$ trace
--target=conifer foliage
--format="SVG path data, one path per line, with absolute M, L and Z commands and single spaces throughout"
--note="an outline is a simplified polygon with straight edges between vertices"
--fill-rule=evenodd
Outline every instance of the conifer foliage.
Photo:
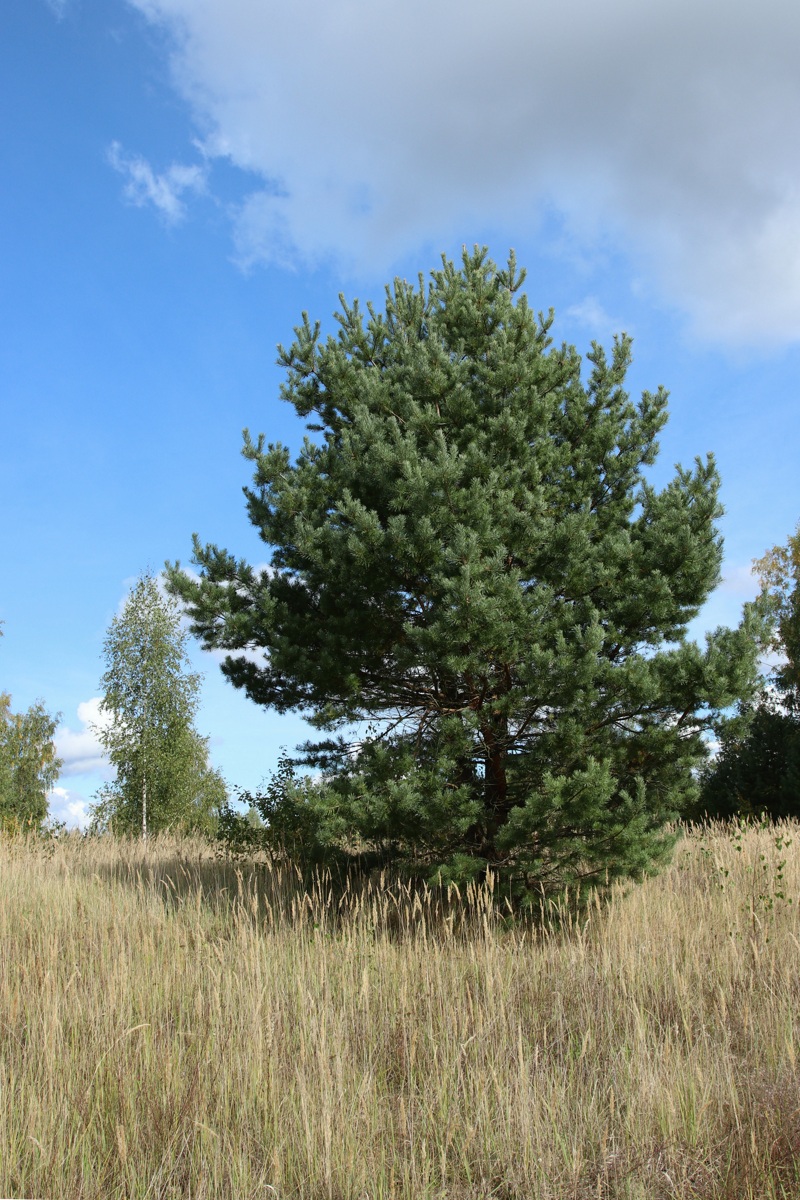
M 533 897 L 554 887 L 646 871 L 667 855 L 673 840 L 663 826 L 693 791 L 692 768 L 704 758 L 703 734 L 720 708 L 751 689 L 755 680 L 754 610 L 736 631 L 720 630 L 701 649 L 684 633 L 720 577 L 718 476 L 712 458 L 698 459 L 659 491 L 646 479 L 668 411 L 663 389 L 631 401 L 624 387 L 632 346 L 623 334 L 608 355 L 593 343 L 585 368 L 575 348 L 550 342 L 551 316 L 536 316 L 527 303 L 513 257 L 502 270 L 477 248 L 413 286 L 399 279 L 387 292 L 384 311 L 342 302 L 338 335 L 326 339 L 305 314 L 292 346 L 279 352 L 287 376 L 282 391 L 312 433 L 293 463 L 287 447 L 245 434 L 244 453 L 255 465 L 254 485 L 246 492 L 250 519 L 272 551 L 271 568 L 257 571 L 219 547 L 194 541 L 200 579 L 174 565 L 167 573 L 205 647 L 229 651 L 222 670 L 259 705 L 306 712 L 328 739 L 304 747 L 305 762 L 325 772 L 314 802 L 316 843 L 369 849 L 388 862 L 408 862 L 441 879 L 468 880 L 491 868 L 520 896 Z

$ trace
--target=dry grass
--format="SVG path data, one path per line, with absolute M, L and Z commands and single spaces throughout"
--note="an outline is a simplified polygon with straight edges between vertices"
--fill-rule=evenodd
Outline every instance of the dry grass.
M 800 827 L 772 831 L 711 829 L 688 836 L 666 873 L 544 933 L 502 926 L 502 909 L 484 892 L 436 909 L 434 899 L 373 886 L 336 904 L 324 887 L 305 898 L 294 875 L 251 866 L 238 873 L 190 842 L 124 843 L 67 838 L 50 848 L 8 841 L 0 845 L 0 1192 L 3 1197 L 135 1198 L 429 1198 L 526 1200 L 789 1197 L 800 1196 L 800 913 Z

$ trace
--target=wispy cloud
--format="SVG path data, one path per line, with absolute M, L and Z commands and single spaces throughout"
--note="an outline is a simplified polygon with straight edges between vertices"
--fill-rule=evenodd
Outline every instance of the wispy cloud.
M 171 34 L 173 76 L 202 130 L 206 155 L 226 159 L 256 179 L 250 196 L 237 211 L 235 237 L 241 261 L 311 261 L 333 256 L 345 264 L 382 270 L 386 262 L 443 236 L 464 239 L 488 225 L 514 243 L 535 231 L 543 211 L 559 213 L 569 239 L 586 247 L 614 245 L 709 337 L 748 342 L 800 340 L 800 158 L 792 152 L 800 122 L 800 77 L 796 65 L 800 12 L 795 0 L 766 0 L 760 5 L 718 0 L 606 0 L 572 0 L 559 6 L 520 0 L 412 0 L 392 5 L 366 0 L 308 0 L 301 8 L 276 0 L 128 0 Z M 132 194 L 177 212 L 184 177 L 156 176 L 143 160 L 135 160 Z
M 729 595 L 746 599 L 754 599 L 759 592 L 759 583 L 751 564 L 740 564 L 726 563 L 723 567 L 722 581 L 719 586 L 719 590 Z
M 55 742 L 58 755 L 62 761 L 61 778 L 94 773 L 108 774 L 109 764 L 95 730 L 108 722 L 109 714 L 100 711 L 100 698 L 96 697 L 78 705 L 77 714 L 81 727 L 77 731 L 63 724 L 56 731 Z
M 722 563 L 721 582 L 708 599 L 700 615 L 689 624 L 689 634 L 702 643 L 706 633 L 720 626 L 735 628 L 742 619 L 743 605 L 757 596 L 759 588 L 758 581 L 752 573 L 750 565 L 728 560 Z
M 596 340 L 607 339 L 615 333 L 627 332 L 632 334 L 633 330 L 630 322 L 625 322 L 611 316 L 605 309 L 596 296 L 590 295 L 580 302 L 567 308 L 563 314 L 563 318 L 587 331 Z
M 203 193 L 206 189 L 208 166 L 172 164 L 162 173 L 158 174 L 144 157 L 125 153 L 118 142 L 113 142 L 108 152 L 109 163 L 127 180 L 123 193 L 128 202 L 138 207 L 151 205 L 159 211 L 169 224 L 175 224 L 185 217 L 186 206 L 182 199 L 185 192 Z

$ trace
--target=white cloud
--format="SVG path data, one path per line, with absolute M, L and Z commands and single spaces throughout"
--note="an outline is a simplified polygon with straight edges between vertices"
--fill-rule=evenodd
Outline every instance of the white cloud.
M 140 12 L 172 33 L 172 77 L 193 111 L 208 159 L 223 158 L 253 175 L 254 187 L 236 213 L 236 249 L 242 263 L 335 260 L 346 266 L 379 270 L 420 244 L 490 226 L 513 241 L 532 233 L 545 210 L 560 213 L 570 238 L 588 248 L 609 237 L 650 270 L 669 300 L 683 306 L 706 336 L 740 341 L 800 339 L 800 77 L 796 63 L 800 9 L 794 0 L 766 0 L 757 6 L 743 0 L 605 0 L 570 0 L 558 5 L 528 0 L 407 0 L 401 5 L 372 0 L 308 0 L 302 7 L 279 0 L 128 0 Z M 201 176 L 156 175 L 143 159 L 121 159 L 135 203 L 153 202 L 172 220 L 181 210 L 180 194 Z
M 77 715 L 82 727 L 78 730 L 74 730 L 63 724 L 56 730 L 55 742 L 58 755 L 62 760 L 61 778 L 90 773 L 101 773 L 106 776 L 109 771 L 109 764 L 95 730 L 108 723 L 109 714 L 100 711 L 100 697 L 80 703 L 77 708 Z
M 128 180 L 122 192 L 128 201 L 138 207 L 152 204 L 170 224 L 175 224 L 184 217 L 186 209 L 181 197 L 185 191 L 201 193 L 206 189 L 207 166 L 173 164 L 164 172 L 158 175 L 144 157 L 126 154 L 118 142 L 113 142 L 108 153 L 109 163 Z
M 49 805 L 49 815 L 53 820 L 65 823 L 68 828 L 74 828 L 85 829 L 90 820 L 89 803 L 81 794 L 62 787 L 58 786 L 51 790 L 48 797 Z
M 563 315 L 565 319 L 589 331 L 592 338 L 596 340 L 606 340 L 615 334 L 624 330 L 629 333 L 633 332 L 630 322 L 624 322 L 609 315 L 597 298 L 591 294 L 580 302 L 567 308 Z
M 723 565 L 722 580 L 719 586 L 720 591 L 732 596 L 739 597 L 745 600 L 753 600 L 759 592 L 759 583 L 751 564 L 746 565 L 727 563 Z
M 752 573 L 750 564 L 743 564 L 731 561 L 726 561 L 722 563 L 721 582 L 712 593 L 698 616 L 688 625 L 689 635 L 698 640 L 702 644 L 705 634 L 721 626 L 736 628 L 742 620 L 744 603 L 756 598 L 759 588 L 758 581 Z

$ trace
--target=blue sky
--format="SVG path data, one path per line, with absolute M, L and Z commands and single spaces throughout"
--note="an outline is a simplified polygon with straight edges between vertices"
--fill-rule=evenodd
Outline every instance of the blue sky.
M 57 740 L 65 766 L 51 810 L 71 823 L 79 822 L 105 770 L 87 723 L 96 709 L 103 635 L 138 571 L 189 556 L 192 531 L 258 563 L 269 555 L 246 520 L 241 492 L 250 473 L 239 453 L 243 426 L 298 447 L 304 428 L 278 396 L 277 342 L 288 342 L 304 308 L 329 329 L 339 293 L 379 300 L 393 275 L 413 277 L 478 241 L 500 259 L 514 246 L 535 308 L 556 308 L 555 336 L 585 348 L 623 329 L 635 336 L 631 391 L 665 384 L 673 399 L 655 478 L 666 480 L 675 464 L 714 450 L 723 480 L 725 578 L 696 627 L 737 622 L 743 600 L 754 594 L 749 561 L 793 531 L 800 516 L 800 73 L 800 8 L 791 0 L 766 0 L 758 7 L 733 0 L 566 0 L 559 7 L 533 0 L 403 0 L 307 0 L 301 7 L 272 0 L 4 0 L 0 12 L 0 385 L 3 437 L 0 442 L 1 686 L 20 710 L 40 697 L 63 717 Z M 274 766 L 280 748 L 304 737 L 301 720 L 262 712 L 224 683 L 214 660 L 194 653 L 205 678 L 198 726 L 229 783 L 254 788 Z

